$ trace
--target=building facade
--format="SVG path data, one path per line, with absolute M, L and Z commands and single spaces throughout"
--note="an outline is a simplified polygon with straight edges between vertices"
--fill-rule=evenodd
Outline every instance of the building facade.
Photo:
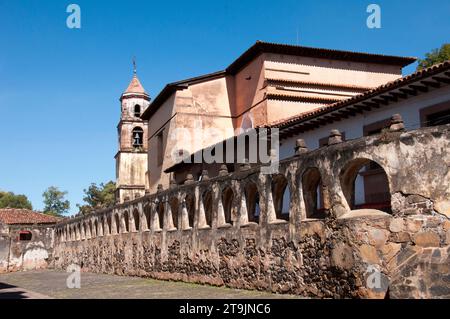
M 258 41 L 223 71 L 168 84 L 154 100 L 142 117 L 148 124 L 148 166 L 149 192 L 155 192 L 159 184 L 167 188 L 173 176 L 164 172 L 174 165 L 181 154 L 185 156 L 226 139 L 237 135 L 244 130 L 266 125 L 288 117 L 308 112 L 347 99 L 401 77 L 403 67 L 415 61 L 414 58 L 398 57 L 267 43 Z

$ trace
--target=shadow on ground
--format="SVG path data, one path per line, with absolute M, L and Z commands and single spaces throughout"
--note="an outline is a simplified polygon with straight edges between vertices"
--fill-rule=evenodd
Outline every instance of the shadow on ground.
M 19 287 L 3 283 L 0 282 L 0 299 L 27 299 L 26 292 L 25 290 L 19 288 Z

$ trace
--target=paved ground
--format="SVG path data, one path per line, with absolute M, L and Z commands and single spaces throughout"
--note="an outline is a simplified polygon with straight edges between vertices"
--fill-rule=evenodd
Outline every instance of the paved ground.
M 148 279 L 99 274 L 81 273 L 81 289 L 69 289 L 65 283 L 69 273 L 46 270 L 48 271 L 34 271 L 4 274 L 0 274 L 0 299 L 48 298 L 90 299 L 127 298 L 141 298 L 156 299 L 160 298 L 177 299 L 210 299 L 221 298 L 226 299 L 243 298 L 297 298 L 297 296 L 287 295 L 279 295 L 255 291 L 249 291 L 174 282 L 159 281 Z

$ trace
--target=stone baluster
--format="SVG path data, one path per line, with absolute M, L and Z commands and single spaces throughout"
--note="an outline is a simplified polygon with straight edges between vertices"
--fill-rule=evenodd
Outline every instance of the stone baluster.
M 328 145 L 333 145 L 337 144 L 342 143 L 342 135 L 340 131 L 336 129 L 334 129 L 330 131 L 330 133 L 328 141 Z
M 391 117 L 389 129 L 392 132 L 396 132 L 405 130 L 405 128 L 403 120 L 401 115 L 399 114 L 395 114 Z
M 304 140 L 305 139 L 297 139 L 296 142 L 294 150 L 295 150 L 295 155 L 300 155 L 308 152 L 309 151 L 307 146 Z
M 229 174 L 227 165 L 226 164 L 222 164 L 219 171 L 219 176 L 224 177 L 222 176 L 227 176 Z

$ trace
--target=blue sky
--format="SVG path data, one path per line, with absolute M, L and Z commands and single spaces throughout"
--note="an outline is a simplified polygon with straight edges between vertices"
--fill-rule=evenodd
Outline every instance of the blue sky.
M 131 60 L 134 54 L 137 58 L 139 78 L 151 97 L 155 97 L 166 83 L 223 69 L 257 40 L 296 44 L 298 31 L 301 45 L 387 54 L 423 57 L 424 53 L 450 40 L 450 4 L 449 0 L 407 1 L 400 0 L 378 1 L 305 1 L 295 0 L 265 1 L 261 0 L 197 1 L 126 1 L 0 0 L 0 189 L 28 195 L 35 209 L 42 209 L 42 192 L 49 186 L 53 185 L 69 192 L 68 197 L 72 205 L 71 213 L 77 212 L 74 204 L 82 202 L 83 190 L 92 182 L 104 182 L 115 178 L 114 156 L 117 150 L 117 125 L 120 107 L 118 98 L 131 80 L 132 72 Z M 66 8 L 71 2 L 81 6 L 81 30 L 66 28 Z M 382 12 L 382 29 L 368 29 L 366 8 L 371 3 L 380 4 Z M 405 74 L 414 71 L 414 66 L 405 69 Z

